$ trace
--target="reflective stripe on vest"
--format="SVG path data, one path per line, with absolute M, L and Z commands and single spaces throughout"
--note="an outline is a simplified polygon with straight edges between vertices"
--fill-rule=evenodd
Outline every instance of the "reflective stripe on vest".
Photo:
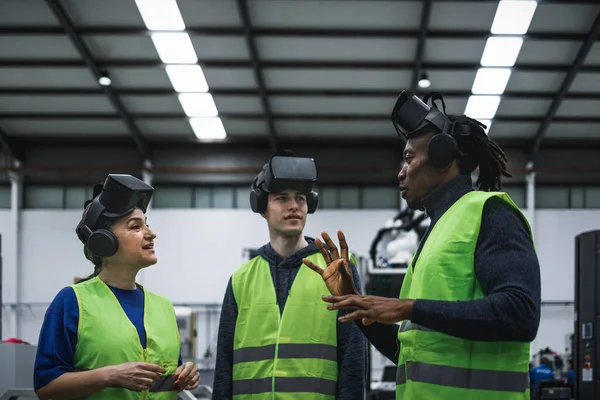
M 278 358 L 316 358 L 334 361 L 337 361 L 337 349 L 335 346 L 319 344 L 292 344 L 280 343 L 278 349 Z M 234 360 L 234 364 L 245 362 L 265 360 L 274 359 L 277 345 L 273 344 L 260 347 L 249 347 L 236 349 L 233 354 Z
M 479 370 L 445 366 L 414 362 L 409 362 L 397 368 L 396 384 L 400 385 L 410 381 L 433 384 L 442 386 L 458 388 L 495 391 L 518 392 L 522 393 L 528 388 L 529 382 L 528 373 L 524 372 L 501 371 L 487 370 Z
M 180 338 L 173 304 L 167 299 L 144 289 L 144 326 L 147 337 L 146 349 L 142 348 L 137 330 L 125 313 L 111 289 L 100 278 L 96 277 L 87 281 L 72 285 L 78 303 L 79 317 L 77 336 L 77 344 L 74 356 L 74 369 L 79 370 L 90 370 L 128 362 L 141 361 L 160 365 L 166 369 L 165 376 L 173 374 L 177 368 L 180 349 Z M 83 399 L 113 399 L 136 400 L 140 399 L 173 400 L 177 399 L 177 391 L 153 392 L 146 390 L 140 392 L 116 387 L 108 387 Z
M 277 377 L 275 378 L 270 378 L 239 380 L 233 381 L 233 395 L 245 395 L 265 393 L 273 391 L 276 392 L 299 393 L 316 393 L 328 396 L 336 396 L 337 386 L 337 382 L 332 380 L 316 378 L 302 377 L 295 378 Z
M 490 342 L 472 341 L 444 334 L 408 321 L 402 321 L 398 334 L 400 346 L 396 392 L 396 400 L 478 399 L 487 400 L 529 400 L 528 373 L 530 345 L 524 342 Z M 451 206 L 433 227 L 419 254 L 414 257 L 405 275 L 399 297 L 409 299 L 426 299 L 444 301 L 467 301 L 483 298 L 485 295 L 477 280 L 474 269 L 474 257 L 481 221 L 482 210 L 487 200 L 497 196 L 514 208 L 527 224 L 527 220 L 506 193 L 473 191 L 466 194 Z
M 259 256 L 240 266 L 232 276 L 232 286 L 238 309 L 234 338 L 233 367 L 233 394 L 235 399 L 245 399 L 260 393 L 284 393 L 288 396 L 296 397 L 310 394 L 311 399 L 330 399 L 336 395 L 338 370 L 337 359 L 337 312 L 328 310 L 321 296 L 330 294 L 320 275 L 302 265 L 293 282 L 282 315 L 279 308 L 268 262 Z M 306 258 L 325 269 L 326 264 L 320 252 Z

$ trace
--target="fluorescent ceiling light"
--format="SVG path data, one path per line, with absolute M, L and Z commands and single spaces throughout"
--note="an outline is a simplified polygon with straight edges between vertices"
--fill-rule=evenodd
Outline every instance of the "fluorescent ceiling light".
M 503 94 L 511 74 L 511 68 L 480 68 L 477 72 L 472 89 L 472 94 Z
M 226 138 L 226 133 L 222 122 L 220 118 L 216 117 L 210 118 L 190 118 L 190 124 L 197 138 L 202 139 L 222 139 Z
M 431 85 L 430 79 L 424 78 L 420 80 L 419 79 L 418 86 L 421 88 L 429 88 Z
M 176 0 L 134 0 L 137 6 L 143 20 L 148 30 L 157 30 L 182 31 L 186 28 Z
M 218 113 L 217 109 L 212 96 L 210 93 L 183 93 L 178 96 L 184 111 L 188 117 L 216 117 Z
M 431 82 L 428 78 L 427 74 L 423 73 L 425 74 L 422 74 L 420 79 L 418 82 L 418 86 L 421 88 L 428 88 L 431 86 Z
M 173 87 L 176 92 L 208 92 L 208 85 L 202 70 L 200 66 L 196 64 L 191 65 L 166 65 L 166 71 Z
M 499 2 L 499 3 L 491 29 L 491 34 L 517 34 L 521 35 L 527 32 L 537 6 L 537 1 L 508 0 L 504 0 Z
M 469 97 L 466 107 L 465 112 L 466 116 L 476 119 L 493 119 L 499 105 L 501 97 L 496 95 L 491 96 L 489 95 L 473 95 Z
M 110 86 L 112 83 L 111 79 L 109 77 L 105 76 L 101 76 L 98 81 L 99 84 L 103 86 Z
M 489 37 L 486 43 L 481 60 L 481 66 L 491 66 L 489 67 L 499 66 L 510 67 L 514 65 L 519 54 L 523 41 L 523 39 L 519 37 Z
M 489 131 L 491 127 L 492 121 L 491 119 L 478 119 L 479 122 L 487 126 L 488 127 L 483 130 L 487 133 L 485 134 L 489 134 Z
M 150 35 L 162 62 L 166 64 L 195 64 L 198 60 L 190 38 L 187 33 L 171 32 L 163 32 L 159 33 L 153 33 Z

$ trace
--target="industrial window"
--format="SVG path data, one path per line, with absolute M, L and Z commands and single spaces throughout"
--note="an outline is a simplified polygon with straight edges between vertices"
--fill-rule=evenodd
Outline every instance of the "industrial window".
M 535 190 L 535 208 L 541 208 L 560 209 L 569 208 L 569 187 L 537 187 Z
M 584 208 L 585 206 L 585 188 L 581 187 L 571 187 L 570 190 L 570 208 Z
M 93 188 L 89 187 L 83 187 L 71 186 L 65 188 L 65 208 L 70 209 L 78 209 L 83 210 L 85 202 L 91 198 L 93 190 Z
M 215 208 L 225 209 L 234 208 L 234 191 L 232 187 L 214 187 L 213 190 L 213 200 L 212 207 Z
M 360 208 L 360 189 L 357 187 L 343 187 L 339 189 L 339 204 L 340 208 L 349 209 L 356 209 Z
M 250 204 L 249 200 L 250 196 L 250 187 L 248 186 L 241 186 L 243 187 L 238 187 L 235 189 L 236 193 L 235 192 L 236 200 L 236 208 L 245 209 L 250 209 Z
M 319 196 L 319 200 L 318 209 L 334 209 L 339 208 L 339 195 L 338 188 L 332 187 L 321 187 L 316 190 Z
M 192 208 L 192 187 L 155 187 L 152 202 L 152 207 L 157 208 Z
M 0 209 L 9 209 L 11 206 L 11 187 L 9 186 L 0 186 Z
M 194 189 L 194 208 L 210 208 L 212 204 L 212 193 L 210 188 L 204 187 L 199 187 Z
M 366 209 L 382 209 L 393 208 L 398 209 L 400 205 L 400 193 L 396 185 L 391 187 L 365 187 L 362 191 L 362 206 Z
M 60 186 L 24 186 L 24 208 L 35 209 L 60 209 L 64 208 L 64 188 Z
M 585 190 L 585 207 L 588 208 L 600 208 L 600 187 L 586 187 Z

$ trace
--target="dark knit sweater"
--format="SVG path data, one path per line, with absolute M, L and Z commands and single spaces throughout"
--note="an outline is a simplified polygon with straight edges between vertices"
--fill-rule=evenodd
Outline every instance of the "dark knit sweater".
M 414 302 L 412 321 L 417 324 L 453 336 L 476 341 L 517 341 L 530 342 L 536 337 L 540 319 L 541 287 L 539 262 L 524 221 L 510 205 L 497 198 L 491 198 L 484 206 L 480 230 L 474 257 L 474 267 L 477 279 L 486 296 L 480 299 L 469 301 L 445 301 L 418 299 Z M 459 176 L 435 189 L 422 200 L 426 213 L 430 218 L 430 225 L 419 245 L 418 252 L 420 252 L 432 228 L 444 213 L 465 194 L 473 190 L 471 178 L 467 176 Z M 393 362 L 397 364 L 399 344 L 397 339 L 398 325 L 377 323 L 367 326 L 357 323 L 360 328 L 379 351 Z
M 364 399 L 366 380 L 367 350 L 367 342 L 360 330 L 355 324 L 337 322 L 338 374 L 337 400 L 345 400 Z M 221 312 L 217 346 L 216 364 L 212 400 L 232 399 L 233 343 L 238 310 L 230 278 L 225 294 Z M 282 257 L 268 244 L 259 249 L 259 255 L 269 262 L 271 274 L 276 291 L 280 314 L 283 312 L 288 295 L 294 280 L 300 268 L 308 268 L 302 264 L 302 258 L 318 252 L 313 239 L 306 237 L 309 245 L 287 258 Z M 357 287 L 361 287 L 360 280 L 355 266 L 352 265 L 353 276 Z M 338 316 L 343 315 L 346 311 L 339 311 Z M 323 301 L 323 307 L 327 308 L 327 303 Z

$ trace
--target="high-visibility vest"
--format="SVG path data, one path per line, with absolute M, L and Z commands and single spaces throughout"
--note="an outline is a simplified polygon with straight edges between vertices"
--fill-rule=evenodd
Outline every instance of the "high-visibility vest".
M 437 332 L 406 320 L 401 323 L 398 335 L 400 350 L 396 385 L 396 400 L 436 400 L 440 399 L 475 400 L 530 400 L 528 372 L 530 353 L 530 342 L 487 342 L 467 340 Z M 523 218 L 531 235 L 531 230 L 525 217 L 506 193 L 473 191 L 462 197 L 446 211 L 432 229 L 419 255 L 414 257 L 404 279 L 400 294 L 401 299 L 426 299 L 446 301 L 466 301 L 484 298 L 484 293 L 475 275 L 474 256 L 485 202 L 492 197 L 499 197 L 515 208 Z
M 321 297 L 330 294 L 321 276 L 302 264 L 293 282 L 282 315 L 278 305 L 269 265 L 264 258 L 258 256 L 240 266 L 232 275 L 232 286 L 238 309 L 238 314 L 234 338 L 233 369 L 233 399 L 238 400 L 272 399 L 285 400 L 291 399 L 334 400 L 337 392 L 338 367 L 337 360 L 337 311 L 327 310 L 327 305 Z M 306 258 L 322 268 L 326 268 L 326 262 L 319 252 Z
M 79 309 L 78 337 L 74 358 L 74 370 L 90 370 L 130 362 L 142 361 L 159 365 L 166 369 L 165 375 L 172 375 L 177 368 L 180 351 L 180 337 L 173 305 L 167 298 L 150 292 L 144 289 L 144 326 L 147 338 L 146 349 L 142 347 L 137 329 L 129 319 L 111 289 L 98 276 L 82 283 L 71 285 L 75 292 Z M 140 392 L 124 388 L 109 387 L 84 398 L 87 399 L 114 399 L 137 400 L 141 399 L 160 400 L 176 400 L 177 391 L 157 392 L 150 392 L 146 390 Z

